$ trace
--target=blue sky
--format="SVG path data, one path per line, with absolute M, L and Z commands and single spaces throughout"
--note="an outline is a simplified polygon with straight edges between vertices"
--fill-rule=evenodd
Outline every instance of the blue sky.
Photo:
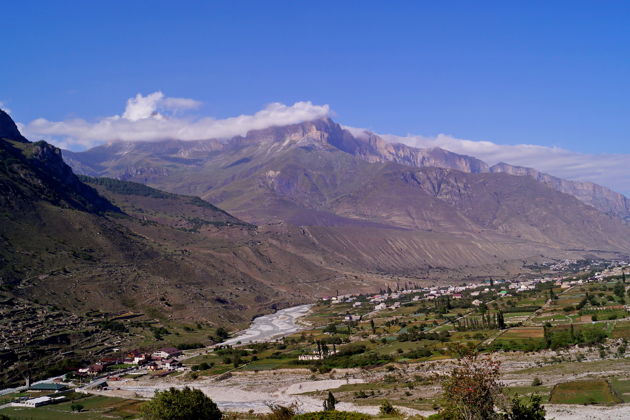
M 88 121 L 122 113 L 128 98 L 161 90 L 167 97 L 192 98 L 201 102 L 194 114 L 221 118 L 255 113 L 274 101 L 290 105 L 301 100 L 331 107 L 335 119 L 344 124 L 390 134 L 434 136 L 443 133 L 458 138 L 489 141 L 502 145 L 532 144 L 556 147 L 584 154 L 630 154 L 630 2 L 600 1 L 401 2 L 271 1 L 91 2 L 65 0 L 61 2 L 19 1 L 2 4 L 4 40 L 1 44 L 0 100 L 16 119 L 24 124 L 41 117 L 57 122 L 79 117 Z

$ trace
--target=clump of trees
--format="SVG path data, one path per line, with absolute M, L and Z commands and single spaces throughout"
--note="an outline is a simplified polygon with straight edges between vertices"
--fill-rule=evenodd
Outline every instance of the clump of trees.
M 216 336 L 215 339 L 217 342 L 221 342 L 224 341 L 229 338 L 229 332 L 223 327 L 218 327 L 215 333 Z
M 485 330 L 488 329 L 506 329 L 507 327 L 505 321 L 503 311 L 499 311 L 495 314 L 490 314 L 486 313 L 477 317 L 471 317 L 471 316 L 456 320 L 455 327 L 457 331 Z
M 547 348 L 556 349 L 576 345 L 592 345 L 604 342 L 608 335 L 604 328 L 598 325 L 588 326 L 583 326 L 578 330 L 576 330 L 572 323 L 569 328 L 561 327 L 553 327 L 549 324 L 544 325 L 544 341 Z
M 424 332 L 420 327 L 416 326 L 412 326 L 405 332 L 398 334 L 398 341 L 402 342 L 409 341 L 433 340 L 437 341 L 446 342 L 450 336 L 449 331 L 433 332 Z

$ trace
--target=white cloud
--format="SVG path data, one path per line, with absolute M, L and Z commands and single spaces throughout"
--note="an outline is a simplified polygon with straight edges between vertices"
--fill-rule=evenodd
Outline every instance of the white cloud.
M 147 118 L 164 119 L 164 116 L 157 111 L 160 110 L 166 110 L 174 112 L 198 108 L 202 102 L 187 98 L 173 98 L 165 97 L 161 91 L 157 91 L 146 96 L 142 96 L 139 92 L 134 98 L 128 98 L 125 111 L 121 117 L 131 121 L 136 121 Z
M 117 141 L 154 141 L 167 139 L 190 140 L 200 140 L 214 138 L 227 138 L 239 135 L 244 135 L 251 130 L 299 123 L 329 116 L 330 110 L 328 105 L 314 105 L 310 102 L 297 102 L 290 106 L 278 103 L 271 103 L 261 110 L 252 115 L 244 115 L 223 119 L 215 119 L 210 117 L 196 118 L 184 118 L 176 115 L 180 112 L 197 108 L 201 102 L 186 98 L 168 98 L 161 92 L 155 92 L 145 96 L 139 94 L 128 100 L 123 114 L 100 119 L 96 121 L 89 121 L 82 119 L 74 119 L 62 121 L 52 121 L 42 118 L 37 119 L 21 126 L 25 137 L 33 139 L 43 138 L 65 148 L 81 148 L 92 147 L 104 142 Z
M 439 147 L 457 153 L 476 157 L 491 165 L 502 162 L 513 165 L 534 168 L 542 172 L 566 179 L 580 181 L 588 181 L 603 185 L 626 195 L 630 195 L 630 154 L 583 154 L 560 148 L 529 144 L 509 145 L 502 145 L 487 141 L 476 141 L 456 138 L 445 134 L 441 134 L 435 137 L 411 136 L 401 137 L 390 135 L 381 136 L 391 142 L 399 142 L 418 148 Z
M 125 110 L 122 114 L 91 121 L 76 119 L 55 122 L 40 118 L 25 124 L 18 123 L 21 133 L 33 140 L 43 138 L 61 147 L 72 149 L 89 148 L 104 142 L 117 141 L 154 141 L 166 139 L 199 140 L 214 138 L 226 138 L 245 134 L 251 130 L 299 123 L 329 116 L 330 110 L 328 105 L 314 105 L 310 102 L 297 102 L 290 106 L 274 102 L 252 115 L 242 115 L 224 119 L 204 118 L 183 118 L 179 113 L 200 107 L 201 103 L 192 99 L 167 97 L 159 91 L 144 96 L 140 94 L 128 99 Z M 476 141 L 456 138 L 449 135 L 441 134 L 435 137 L 381 135 L 387 141 L 400 142 L 417 148 L 440 147 L 453 152 L 477 157 L 492 165 L 502 161 L 513 165 L 531 167 L 543 172 L 566 179 L 595 182 L 630 196 L 630 155 L 618 154 L 591 155 L 578 153 L 559 148 L 529 144 L 513 145 L 502 145 L 487 141 Z M 355 135 L 360 136 L 364 130 L 346 126 Z M 1 101 L 0 108 L 6 109 Z

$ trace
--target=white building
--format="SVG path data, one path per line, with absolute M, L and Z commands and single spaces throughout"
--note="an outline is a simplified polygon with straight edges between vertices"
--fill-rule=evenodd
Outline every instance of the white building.
M 51 397 L 45 396 L 30 399 L 22 401 L 18 403 L 11 404 L 15 406 L 32 407 L 37 407 L 49 404 L 61 402 L 67 398 L 65 396 Z

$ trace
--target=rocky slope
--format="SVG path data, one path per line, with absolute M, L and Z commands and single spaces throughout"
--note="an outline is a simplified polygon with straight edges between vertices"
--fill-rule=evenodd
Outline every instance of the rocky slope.
M 389 254 L 390 263 L 379 262 L 378 266 L 399 272 L 417 269 L 423 264 L 456 267 L 458 259 L 477 266 L 494 263 L 500 254 L 501 259 L 521 258 L 537 254 L 537 248 L 550 255 L 569 250 L 618 252 L 628 250 L 628 226 L 614 216 L 605 214 L 571 196 L 528 176 L 515 176 L 493 172 L 483 161 L 438 149 L 424 150 L 388 143 L 374 134 L 355 136 L 328 118 L 305 123 L 256 131 L 225 141 L 192 142 L 170 141 L 151 143 L 115 143 L 104 145 L 83 153 L 64 153 L 68 160 L 83 170 L 88 166 L 90 173 L 133 180 L 174 192 L 198 195 L 244 220 L 258 224 L 281 223 L 306 227 L 317 244 L 321 244 L 318 234 L 326 238 L 330 251 L 347 256 L 349 261 L 363 259 L 363 255 Z M 434 241 L 441 239 L 450 244 L 449 258 L 445 259 L 423 248 L 430 232 Z M 346 244 L 354 237 L 371 239 L 360 248 Z M 502 244 L 498 252 L 494 244 Z
M 151 143 L 114 143 L 98 147 L 82 153 L 64 152 L 64 157 L 78 172 L 90 175 L 102 175 L 148 182 L 152 179 L 165 179 L 169 173 L 180 171 L 182 165 L 207 166 L 208 162 L 220 161 L 223 156 L 250 147 L 252 143 L 270 146 L 267 155 L 276 154 L 300 143 L 308 143 L 309 147 L 334 148 L 369 162 L 392 162 L 420 168 L 431 167 L 454 169 L 469 173 L 506 173 L 517 176 L 528 176 L 558 191 L 574 196 L 579 200 L 603 212 L 630 221 L 630 200 L 624 196 L 600 185 L 586 182 L 569 181 L 551 176 L 529 168 L 517 167 L 503 163 L 490 167 L 484 162 L 474 157 L 453 153 L 440 148 L 420 149 L 386 141 L 378 135 L 368 132 L 352 133 L 328 118 L 286 127 L 276 127 L 251 132 L 245 137 L 238 137 L 225 142 L 214 140 L 188 142 L 170 141 Z M 251 160 L 253 156 L 245 156 L 241 160 L 226 164 L 241 165 Z M 153 185 L 170 188 L 159 181 Z
M 570 181 L 555 177 L 538 171 L 534 169 L 510 165 L 502 162 L 489 168 L 490 172 L 495 173 L 505 173 L 517 176 L 528 176 L 556 190 L 573 196 L 581 201 L 594 207 L 605 213 L 617 216 L 630 222 L 630 199 L 621 194 L 595 183 L 587 182 Z
M 255 227 L 196 197 L 182 196 L 155 190 L 145 186 L 108 179 L 79 179 L 63 161 L 59 149 L 43 142 L 34 143 L 3 138 L 0 142 L 0 288 L 17 297 L 35 299 L 69 310 L 81 312 L 97 308 L 108 311 L 157 309 L 161 316 L 182 319 L 189 317 L 210 319 L 214 322 L 241 324 L 248 322 L 252 315 L 270 310 L 272 306 L 304 301 L 319 293 L 330 293 L 339 286 L 334 271 L 314 264 L 309 260 L 277 246 L 275 238 L 265 238 Z M 294 287 L 298 281 L 310 282 L 319 279 L 317 286 Z M 2 133 L 12 133 L 4 127 Z M 169 306 L 162 304 L 168 298 Z

